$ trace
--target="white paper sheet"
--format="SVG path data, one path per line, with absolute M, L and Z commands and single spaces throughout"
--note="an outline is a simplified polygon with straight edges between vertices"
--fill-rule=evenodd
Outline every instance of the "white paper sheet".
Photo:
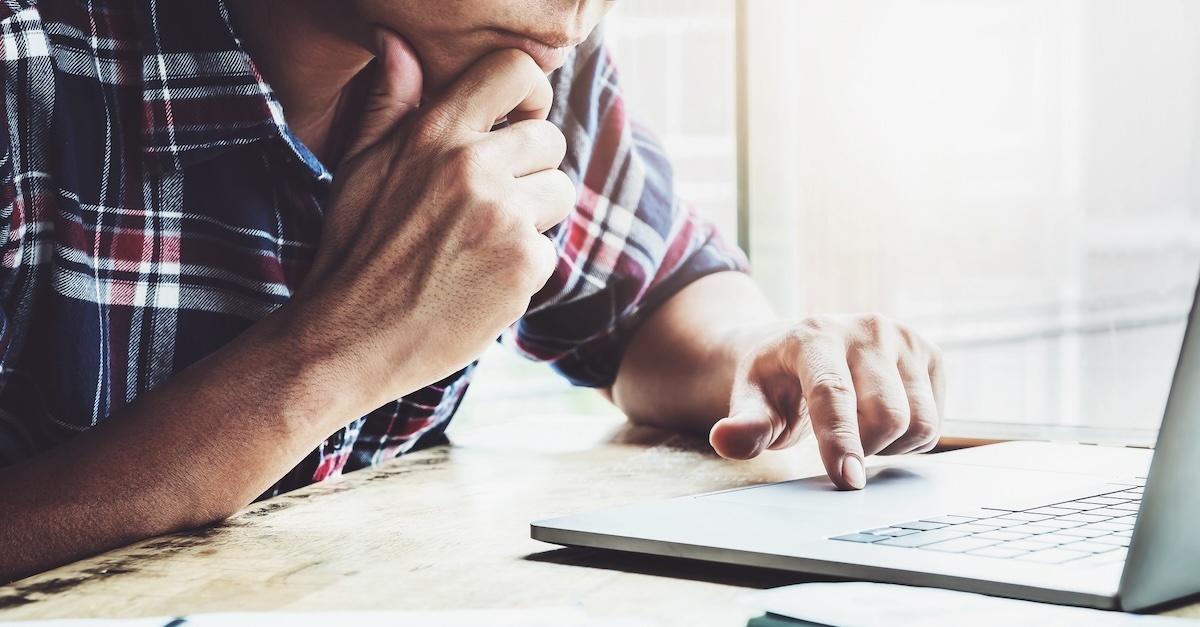
M 582 607 L 487 610 L 437 611 L 325 612 L 218 613 L 179 617 L 143 618 L 135 619 L 75 619 L 2 623 L 5 627 L 328 627 L 336 625 L 353 625 L 367 627 L 649 627 L 651 623 L 638 620 L 589 618 Z
M 749 606 L 791 618 L 840 627 L 874 627 L 878 625 L 936 627 L 1012 627 L 1016 625 L 1054 625 L 1058 627 L 1194 627 L 1200 622 L 1177 618 L 1140 615 L 1029 602 L 947 590 L 865 582 L 799 584 L 743 595 L 741 601 Z

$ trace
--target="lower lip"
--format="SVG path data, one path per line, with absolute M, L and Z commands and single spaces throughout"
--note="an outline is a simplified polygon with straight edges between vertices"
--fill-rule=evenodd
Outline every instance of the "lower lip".
M 521 36 L 504 34 L 501 39 L 500 45 L 519 49 L 528 54 L 545 72 L 551 72 L 561 67 L 567 60 L 573 48 L 569 47 L 556 48 L 535 40 Z

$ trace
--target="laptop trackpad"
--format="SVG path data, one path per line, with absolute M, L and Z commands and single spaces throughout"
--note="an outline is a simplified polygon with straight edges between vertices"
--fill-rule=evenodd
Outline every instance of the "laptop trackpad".
M 933 463 L 920 459 L 905 459 L 894 465 L 868 469 L 868 487 L 858 491 L 839 491 L 828 478 L 823 476 L 721 492 L 697 497 L 736 503 L 744 503 L 810 511 L 836 511 L 844 515 L 877 513 L 881 511 L 898 512 L 908 510 L 945 513 L 985 506 L 996 506 L 1042 493 L 1049 495 L 1065 489 L 1096 485 L 1096 476 L 955 464 Z

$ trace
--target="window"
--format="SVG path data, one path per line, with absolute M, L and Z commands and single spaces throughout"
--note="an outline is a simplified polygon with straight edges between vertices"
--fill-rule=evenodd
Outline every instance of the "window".
M 751 254 L 759 279 L 781 310 L 790 314 L 877 310 L 901 318 L 938 340 L 948 352 L 951 433 L 1021 433 L 1020 424 L 1102 427 L 1110 439 L 1151 441 L 1163 409 L 1200 263 L 1200 4 L 1165 0 L 1132 3 L 1116 0 L 754 0 L 748 3 Z

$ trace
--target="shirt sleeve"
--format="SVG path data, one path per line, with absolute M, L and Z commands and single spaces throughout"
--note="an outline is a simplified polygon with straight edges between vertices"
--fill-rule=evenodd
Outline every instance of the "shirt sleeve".
M 576 207 L 566 220 L 547 233 L 560 249 L 559 264 L 546 286 L 533 298 L 529 312 L 506 332 L 503 342 L 528 358 L 546 362 L 577 386 L 604 387 L 612 385 L 627 344 L 640 323 L 686 285 L 706 275 L 726 271 L 746 271 L 749 266 L 742 252 L 722 239 L 713 224 L 695 212 L 675 194 L 672 169 L 665 153 L 648 131 L 631 120 L 617 84 L 617 74 L 599 27 L 589 40 L 576 49 L 574 59 L 551 76 L 556 98 L 549 119 L 559 125 L 567 138 L 568 150 L 562 168 L 576 183 L 578 194 Z
M 11 49 L 16 45 L 14 18 L 17 8 L 14 2 L 4 2 L 0 7 L 0 43 L 0 52 L 4 53 L 5 60 L 0 63 L 0 105 L 4 109 L 5 117 L 0 126 L 0 210 L 0 390 L 4 387 L 13 332 L 7 312 L 7 305 L 20 265 L 20 216 L 16 210 L 16 189 L 10 128 L 13 118 L 9 113 L 9 104 L 15 94 L 11 94 L 8 79 L 10 75 L 9 66 L 13 63 L 9 58 L 20 58 L 19 51 Z

